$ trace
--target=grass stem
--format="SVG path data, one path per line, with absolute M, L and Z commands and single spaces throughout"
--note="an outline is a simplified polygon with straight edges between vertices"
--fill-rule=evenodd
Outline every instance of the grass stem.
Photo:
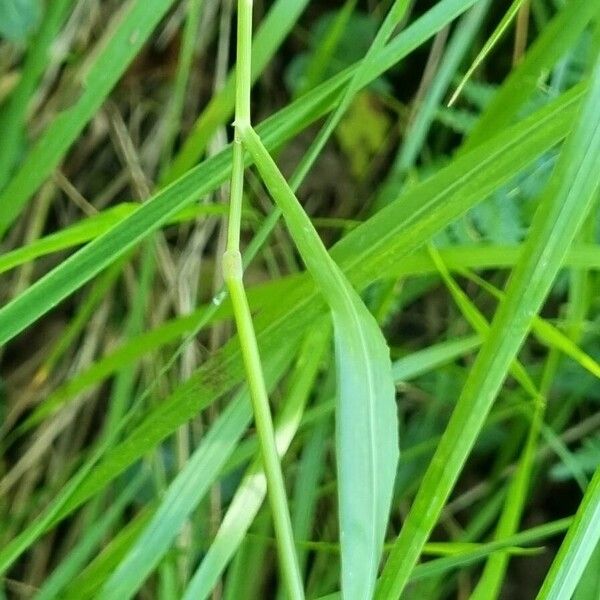
M 281 570 L 290 600 L 302 600 L 304 596 L 301 576 L 298 564 L 284 482 L 276 446 L 273 422 L 250 309 L 243 283 L 243 269 L 240 251 L 240 232 L 244 179 L 244 152 L 239 129 L 250 126 L 251 52 L 252 16 L 252 0 L 238 0 L 238 13 L 236 90 L 235 140 L 234 139 L 230 205 L 226 250 L 223 256 L 223 276 L 230 294 L 244 362 L 267 483 L 267 489 L 273 517 Z

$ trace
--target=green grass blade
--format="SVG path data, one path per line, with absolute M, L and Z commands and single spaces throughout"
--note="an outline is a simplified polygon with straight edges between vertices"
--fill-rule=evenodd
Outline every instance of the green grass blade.
M 92 117 L 98 110 L 110 92 L 172 4 L 174 0 L 132 0 L 123 6 L 114 18 L 113 25 L 99 43 L 100 51 L 91 63 L 82 65 L 78 74 L 76 96 L 72 106 L 63 111 L 48 127 L 0 195 L 0 238 L 39 187 L 58 165 L 68 149 Z
M 599 542 L 589 561 L 577 587 L 573 600 L 595 600 L 600 597 L 600 542 Z
M 198 600 L 207 598 L 210 594 L 219 578 L 239 546 L 263 503 L 267 492 L 267 481 L 258 456 L 248 468 L 231 501 L 217 533 L 183 595 L 183 600 Z M 275 422 L 276 442 L 279 456 L 284 457 L 299 427 L 307 400 L 321 364 L 322 357 L 328 343 L 330 335 L 327 326 L 319 326 L 319 329 L 309 333 L 304 342 L 293 377 L 286 395 L 286 400 Z
M 462 19 L 458 25 L 441 59 L 440 64 L 431 85 L 422 101 L 417 114 L 410 124 L 405 134 L 404 141 L 396 158 L 392 169 L 393 173 L 405 173 L 412 168 L 423 145 L 435 116 L 435 112 L 439 107 L 453 77 L 460 65 L 489 8 L 490 0 L 480 0 Z
M 345 4 L 334 16 L 324 36 L 323 40 L 314 50 L 308 61 L 297 95 L 301 95 L 308 90 L 312 89 L 322 80 L 322 76 L 333 58 L 337 47 L 347 27 L 348 23 L 354 12 L 358 0 L 346 0 Z
M 488 39 L 457 87 L 449 101 L 448 105 L 451 106 L 456 100 L 467 82 L 475 71 L 485 59 L 486 57 L 498 43 L 501 38 L 517 14 L 524 0 L 513 0 L 513 2 L 494 31 Z
M 578 510 L 538 595 L 535 600 L 569 600 L 572 596 L 588 562 L 594 550 L 600 541 L 600 468 L 598 468 L 588 487 Z
M 539 79 L 545 70 L 549 70 L 567 51 L 573 44 L 598 11 L 598 7 L 587 0 L 574 0 L 563 8 L 541 33 L 528 51 L 519 65 L 511 71 L 509 76 L 487 106 L 460 151 L 468 151 L 488 139 L 491 133 L 500 131 L 514 120 L 521 108 L 539 86 Z
M 203 12 L 204 0 L 188 0 L 186 4 L 186 16 L 183 30 L 181 48 L 178 58 L 178 62 L 167 111 L 165 115 L 162 135 L 163 139 L 161 157 L 161 172 L 167 168 L 171 160 L 175 141 L 182 124 L 181 119 L 184 109 L 186 92 L 193 63 L 200 22 Z
M 105 453 L 110 444 L 104 439 L 74 475 L 62 488 L 50 504 L 41 515 L 0 550 L 0 574 L 4 574 L 14 562 L 47 530 L 76 494 L 79 487 Z
M 101 543 L 107 531 L 120 518 L 127 507 L 134 498 L 147 477 L 147 473 L 142 471 L 128 484 L 121 494 L 114 499 L 103 514 L 90 526 L 81 540 L 72 550 L 69 554 L 50 575 L 36 594 L 36 600 L 52 600 L 60 597 L 64 589 L 75 576 L 79 573 L 91 554 Z
M 533 332 L 539 341 L 549 347 L 560 351 L 577 363 L 596 377 L 600 378 L 600 364 L 591 356 L 585 352 L 564 333 L 549 322 L 537 316 L 533 321 L 532 328 Z M 474 281 L 490 294 L 500 300 L 504 298 L 505 294 L 478 276 L 463 269 L 459 269 L 460 272 Z
M 194 125 L 192 131 L 163 178 L 165 182 L 170 182 L 178 178 L 195 165 L 196 161 L 201 157 L 214 133 L 221 126 L 230 118 L 234 111 L 235 99 L 235 70 L 229 74 L 223 89 L 213 97 Z M 273 57 L 308 5 L 308 0 L 278 0 L 273 5 L 268 13 L 262 21 L 254 37 L 252 48 L 252 82 L 255 82 Z
M 398 457 L 398 426 L 393 382 L 388 348 L 376 321 L 327 252 L 311 222 L 255 132 L 248 128 L 240 131 L 244 145 L 253 157 L 263 180 L 282 212 L 295 243 L 308 269 L 326 300 L 332 313 L 336 354 L 338 401 L 336 416 L 339 515 L 342 553 L 342 588 L 349 597 L 368 598 L 374 587 L 389 514 Z
M 151 517 L 154 506 L 150 506 L 141 511 L 131 520 L 124 524 L 122 528 L 94 559 L 79 573 L 61 595 L 61 600 L 90 600 L 96 598 L 98 591 L 120 562 Z
M 24 135 L 27 108 L 37 85 L 47 66 L 50 56 L 50 48 L 66 17 L 73 0 L 56 0 L 48 4 L 41 26 L 29 46 L 26 59 L 18 85 L 3 108 L 0 117 L 0 131 L 2 131 L 2 144 L 0 148 L 0 190 L 4 187 L 17 161 Z
M 451 275 L 435 247 L 430 245 L 429 250 L 443 280 L 465 319 L 484 340 L 487 336 L 490 328 L 489 324 L 483 315 L 462 290 Z M 539 392 L 523 364 L 516 359 L 510 367 L 510 373 L 532 399 L 539 399 Z
M 494 535 L 495 539 L 505 538 L 515 533 L 518 528 L 527 500 L 527 494 L 534 462 L 538 436 L 542 425 L 545 405 L 540 403 L 536 408 L 524 448 L 518 464 L 516 473 L 509 485 L 502 513 Z M 472 600 L 495 600 L 499 596 L 509 563 L 509 555 L 504 553 L 490 556 L 487 561 L 481 577 L 472 595 Z
M 243 394 L 230 403 L 204 437 L 201 443 L 171 484 L 160 504 L 147 526 L 130 549 L 125 557 L 107 580 L 97 597 L 103 600 L 118 598 L 126 599 L 132 597 L 168 550 L 175 539 L 184 523 L 217 478 L 222 467 L 250 422 L 252 415 L 247 395 Z
M 505 538 L 477 545 L 475 549 L 460 554 L 431 561 L 416 566 L 410 580 L 416 581 L 431 577 L 444 575 L 451 571 L 477 562 L 488 557 L 494 553 L 504 551 L 511 547 L 517 547 L 527 544 L 535 543 L 545 538 L 553 536 L 567 529 L 572 521 L 572 518 L 565 518 L 520 532 Z
M 135 213 L 95 240 L 29 288 L 26 292 L 0 310 L 0 344 L 5 343 L 131 248 L 160 227 L 172 216 L 196 199 L 214 190 L 227 179 L 231 171 L 231 149 L 226 150 L 206 161 L 141 206 Z M 355 70 L 349 70 L 320 86 L 266 122 L 257 130 L 268 149 L 277 146 L 324 113 L 325 109 L 335 106 L 336 95 Z M 394 39 L 383 50 L 365 85 L 389 68 L 477 0 L 444 0 Z M 566 123 L 557 118 L 554 127 L 546 127 L 545 135 L 554 143 L 562 137 Z M 556 136 L 557 129 L 563 132 Z M 523 156 L 531 155 L 523 151 Z
M 104 234 L 121 221 L 135 212 L 140 205 L 135 203 L 123 203 L 107 209 L 96 215 L 84 219 L 79 222 L 0 256 L 0 274 L 36 259 L 63 250 L 79 246 Z M 221 205 L 207 203 L 196 206 L 192 210 L 186 209 L 175 215 L 170 219 L 169 224 L 192 220 L 203 215 L 224 215 L 227 208 Z M 244 215 L 252 219 L 253 213 L 245 210 Z
M 482 338 L 478 335 L 474 335 L 468 337 L 450 340 L 410 354 L 394 362 L 392 367 L 394 379 L 396 383 L 409 380 L 417 377 L 424 373 L 449 363 L 461 357 L 478 348 L 482 342 Z
M 564 259 L 568 248 L 596 198 L 600 181 L 600 62 L 595 69 L 591 87 L 574 129 L 565 143 L 558 162 L 536 214 L 521 260 L 515 269 L 506 293 L 506 298 L 497 311 L 488 336 L 469 375 L 447 428 L 422 482 L 410 512 L 387 562 L 376 597 L 387 600 L 399 597 L 454 485 L 506 375 Z

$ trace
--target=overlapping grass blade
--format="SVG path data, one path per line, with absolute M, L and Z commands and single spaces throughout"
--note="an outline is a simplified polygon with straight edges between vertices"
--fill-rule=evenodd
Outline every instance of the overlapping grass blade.
M 99 51 L 92 55 L 91 62 L 82 64 L 76 79 L 76 88 L 71 92 L 75 98 L 72 105 L 61 113 L 49 126 L 34 146 L 0 195 L 0 238 L 4 234 L 26 203 L 58 165 L 69 148 L 91 118 L 98 110 L 110 92 L 172 4 L 174 0 L 131 0 L 122 6 L 103 39 L 98 42 Z
M 81 540 L 45 581 L 42 587 L 37 592 L 35 597 L 39 600 L 51 600 L 55 598 L 60 598 L 65 588 L 80 571 L 92 553 L 101 543 L 106 534 L 108 529 L 116 523 L 141 487 L 147 477 L 147 473 L 140 471 L 110 505 L 104 513 L 100 515 L 97 521 L 93 522 Z
M 140 205 L 135 203 L 123 203 L 112 207 L 52 234 L 45 236 L 26 245 L 6 253 L 0 256 L 0 273 L 4 272 L 49 254 L 81 245 L 102 235 L 138 209 Z M 217 204 L 204 203 L 199 205 L 187 208 L 172 217 L 166 224 L 179 223 L 192 220 L 203 215 L 225 215 L 225 207 Z M 244 211 L 244 216 L 250 219 L 255 218 L 253 211 Z
M 240 130 L 243 144 L 252 156 L 264 182 L 280 208 L 291 234 L 307 268 L 327 302 L 333 318 L 337 375 L 338 399 L 336 412 L 338 493 L 342 567 L 342 588 L 349 597 L 368 597 L 373 591 L 388 520 L 398 457 L 398 426 L 393 382 L 388 347 L 375 320 L 327 252 L 312 224 L 257 135 L 250 127 Z
M 437 250 L 434 246 L 430 245 L 429 250 L 441 276 L 455 302 L 466 320 L 481 337 L 485 340 L 489 332 L 489 324 L 485 318 L 464 292 L 460 288 L 443 262 Z M 510 367 L 510 374 L 515 378 L 530 397 L 534 399 L 539 399 L 539 392 L 523 364 L 516 359 Z
M 74 255 L 0 311 L 0 344 L 5 343 L 131 248 L 164 224 L 169 218 L 194 200 L 214 190 L 229 177 L 231 168 L 231 150 L 227 149 L 191 171 L 175 183 L 160 192 L 130 216 Z M 268 119 L 258 131 L 267 148 L 278 146 L 335 104 L 340 88 L 352 75 L 355 69 L 350 68 L 307 94 L 272 118 Z M 362 81 L 364 86 L 393 65 L 477 0 L 444 0 L 394 39 L 382 50 L 368 79 Z
M 544 151 L 562 138 L 568 130 L 581 92 L 576 89 L 536 115 L 503 133 L 470 156 L 466 155 L 428 180 L 406 192 L 397 202 L 382 210 L 366 223 L 357 228 L 332 249 L 332 255 L 342 266 L 350 279 L 362 287 L 386 273 L 393 274 L 398 268 L 399 259 L 416 250 L 436 233 L 517 173 Z M 85 482 L 63 514 L 67 513 L 105 485 L 157 443 L 220 396 L 228 392 L 243 379 L 239 353 L 235 344 L 228 344 L 158 407 L 149 412 L 141 425 L 99 465 L 93 478 Z M 324 310 L 310 280 L 304 278 L 289 288 L 285 296 L 273 298 L 255 320 L 263 358 L 276 349 L 280 335 L 298 340 L 304 328 Z
M 216 479 L 222 467 L 250 422 L 252 415 L 247 395 L 241 395 L 230 403 L 204 437 L 202 441 L 168 488 L 159 506 L 146 527 L 137 538 L 125 557 L 106 581 L 97 597 L 104 600 L 116 598 L 128 599 L 133 596 L 166 553 L 178 534 L 185 521 L 194 510 Z
M 154 504 L 151 504 L 144 509 L 137 513 L 133 519 L 123 525 L 122 529 L 117 533 L 103 549 L 74 579 L 61 595 L 61 600 L 90 600 L 96 598 L 98 591 L 114 570 L 137 538 L 153 514 Z
M 209 596 L 220 576 L 235 553 L 264 502 L 267 491 L 267 482 L 258 455 L 247 470 L 231 501 L 217 533 L 183 595 L 183 600 L 200 600 Z M 327 326 L 319 324 L 319 329 L 310 331 L 304 342 L 298 358 L 297 366 L 290 382 L 285 402 L 275 422 L 275 430 L 278 453 L 281 458 L 287 451 L 301 422 L 307 400 L 319 370 L 325 349 L 329 342 L 330 334 Z
M 50 58 L 50 47 L 56 35 L 63 24 L 73 0 L 55 0 L 47 5 L 47 9 L 39 30 L 30 44 L 19 82 L 0 114 L 0 130 L 3 134 L 3 140 L 0 149 L 0 190 L 4 187 L 18 158 L 18 154 L 23 143 L 26 115 L 30 100 Z
M 202 155 L 210 139 L 218 128 L 226 123 L 227 119 L 233 114 L 235 101 L 235 72 L 231 72 L 222 90 L 213 96 L 209 103 L 195 123 L 190 134 L 175 158 L 172 165 L 163 178 L 165 182 L 170 182 L 178 178 L 191 168 Z M 277 0 L 262 21 L 254 37 L 252 48 L 252 82 L 258 78 L 292 29 L 308 5 L 308 0 Z
M 572 524 L 571 525 L 538 595 L 535 600 L 566 600 L 570 599 L 595 548 L 600 542 L 600 467 L 599 467 L 589 485 Z
M 485 418 L 528 331 L 561 266 L 568 248 L 596 198 L 600 182 L 600 61 L 595 68 L 591 86 L 575 127 L 562 149 L 560 158 L 539 206 L 521 258 L 514 271 L 507 290 L 505 300 L 496 312 L 489 334 L 470 373 L 453 414 L 422 482 L 412 507 L 388 560 L 376 596 L 386 600 L 399 597 L 407 582 L 410 574 L 477 437 Z
M 494 534 L 496 540 L 510 536 L 517 531 L 526 504 L 531 475 L 534 463 L 535 453 L 538 437 L 543 421 L 545 404 L 539 403 L 533 416 L 529 432 L 515 474 L 510 482 L 503 509 Z M 499 596 L 510 558 L 508 554 L 496 554 L 489 557 L 487 561 L 480 579 L 472 595 L 472 600 L 495 600 Z
M 532 331 L 539 341 L 547 346 L 563 353 L 589 372 L 596 377 L 600 378 L 600 364 L 591 356 L 585 352 L 564 333 L 550 322 L 538 317 L 533 320 Z M 505 294 L 475 274 L 459 267 L 458 271 L 474 281 L 494 297 L 502 300 Z M 567 267 L 567 259 L 563 264 Z
M 491 133 L 499 131 L 513 121 L 522 107 L 538 87 L 540 76 L 563 56 L 598 12 L 598 7 L 587 0 L 573 0 L 561 10 L 551 22 L 545 27 L 526 54 L 523 60 L 511 71 L 509 76 L 484 110 L 461 150 L 465 152 L 488 139 Z

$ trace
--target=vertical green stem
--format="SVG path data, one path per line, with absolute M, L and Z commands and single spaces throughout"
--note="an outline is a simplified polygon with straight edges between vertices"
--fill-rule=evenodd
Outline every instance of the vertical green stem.
M 304 595 L 301 577 L 297 559 L 283 476 L 277 452 L 272 417 L 250 310 L 243 283 L 243 271 L 240 250 L 240 227 L 243 192 L 244 164 L 244 155 L 239 128 L 250 127 L 251 51 L 252 21 L 252 0 L 238 0 L 238 9 L 235 133 L 233 152 L 233 166 L 231 186 L 230 211 L 227 235 L 227 248 L 223 258 L 223 269 L 224 279 L 229 291 L 244 361 L 267 482 L 268 494 L 274 523 L 281 569 L 288 595 L 291 600 L 302 600 Z

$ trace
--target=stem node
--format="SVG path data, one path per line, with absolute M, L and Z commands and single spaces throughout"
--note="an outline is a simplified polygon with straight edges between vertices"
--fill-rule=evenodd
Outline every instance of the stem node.
M 229 249 L 224 252 L 222 260 L 222 265 L 223 277 L 226 282 L 234 280 L 242 280 L 243 274 L 242 261 L 240 251 Z

